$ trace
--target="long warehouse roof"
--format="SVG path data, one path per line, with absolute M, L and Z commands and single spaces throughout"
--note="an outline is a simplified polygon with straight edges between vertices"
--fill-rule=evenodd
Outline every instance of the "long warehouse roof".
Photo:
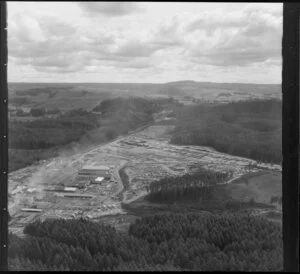
M 22 208 L 21 211 L 34 212 L 42 212 L 42 209 L 34 208 Z
M 101 165 L 97 165 L 95 162 L 94 164 L 82 166 L 84 167 L 81 169 L 86 170 L 99 170 L 108 171 L 109 169 L 109 167 L 107 166 Z
M 68 197 L 81 197 L 92 198 L 95 196 L 86 194 L 81 194 L 77 193 L 79 194 L 70 193 L 66 193 L 64 194 L 63 195 L 63 196 Z

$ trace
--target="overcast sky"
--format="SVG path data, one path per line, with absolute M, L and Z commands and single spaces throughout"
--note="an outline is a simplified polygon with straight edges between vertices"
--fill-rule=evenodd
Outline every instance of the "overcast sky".
M 282 3 L 221 3 L 121 2 L 8 2 L 8 82 L 151 82 L 155 83 L 172 81 L 187 80 L 219 82 L 269 83 L 281 83 L 281 75 Z

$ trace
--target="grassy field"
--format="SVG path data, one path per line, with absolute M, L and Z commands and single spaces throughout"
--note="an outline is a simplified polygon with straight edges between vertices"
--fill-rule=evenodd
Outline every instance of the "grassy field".
M 281 173 L 274 173 L 266 172 L 254 177 L 247 179 L 247 176 L 229 185 L 225 187 L 226 191 L 231 198 L 239 201 L 247 201 L 253 198 L 256 202 L 268 204 L 272 196 L 282 196 L 282 177 Z

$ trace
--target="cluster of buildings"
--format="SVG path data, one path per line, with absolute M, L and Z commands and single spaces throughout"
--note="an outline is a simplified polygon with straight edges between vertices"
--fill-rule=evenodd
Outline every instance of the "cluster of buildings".
M 97 165 L 96 163 L 93 164 L 84 166 L 78 173 L 79 175 L 83 175 L 86 176 L 91 179 L 94 179 L 98 177 L 102 177 L 105 179 L 110 179 L 110 168 L 106 166 L 101 165 Z
M 60 192 L 58 196 L 70 198 L 74 198 L 87 199 L 95 197 L 89 194 L 77 193 L 75 192 L 79 189 L 83 190 L 86 189 L 89 184 L 101 184 L 111 179 L 110 167 L 99 165 L 95 163 L 93 164 L 84 166 L 78 173 L 78 180 L 73 181 L 65 184 L 59 184 L 52 186 L 50 186 L 43 189 L 46 191 Z M 20 210 L 26 212 L 41 212 L 43 209 L 33 208 L 29 208 L 25 207 Z
M 78 173 L 78 180 L 69 183 L 67 187 L 71 187 L 80 189 L 84 189 L 90 184 L 101 184 L 110 179 L 111 178 L 110 169 L 109 167 L 101 165 L 98 165 L 94 163 L 94 164 L 84 166 Z
M 84 199 L 87 198 L 91 198 L 95 197 L 93 195 L 77 193 L 76 192 L 77 189 L 86 189 L 86 187 L 90 184 L 101 184 L 111 178 L 110 169 L 109 167 L 101 165 L 96 164 L 98 163 L 92 163 L 94 164 L 83 166 L 83 167 L 78 173 L 78 180 L 68 183 L 68 185 L 64 187 L 63 192 L 65 192 L 63 196 L 63 197 L 76 198 L 80 198 Z M 69 193 L 72 192 L 74 193 Z

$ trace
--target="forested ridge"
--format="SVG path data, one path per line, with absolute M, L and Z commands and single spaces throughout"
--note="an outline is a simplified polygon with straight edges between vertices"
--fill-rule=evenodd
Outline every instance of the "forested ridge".
M 16 149 L 44 149 L 60 145 L 63 145 L 73 141 L 77 141 L 83 134 L 99 125 L 97 116 L 84 110 L 79 109 L 71 111 L 56 118 L 42 119 L 27 122 L 13 121 L 9 123 L 9 132 L 10 136 L 9 141 L 9 147 Z
M 119 136 L 153 121 L 153 113 L 159 109 L 159 104 L 155 101 L 148 100 L 141 98 L 133 98 L 129 99 L 123 98 L 118 98 L 114 99 L 108 99 L 101 102 L 95 109 L 103 112 L 101 115 L 81 109 L 74 109 L 69 111 L 54 118 L 42 118 L 32 121 L 9 121 L 9 167 L 10 171 L 23 167 L 34 162 L 54 154 L 48 151 L 74 142 L 80 142 L 84 144 L 96 144 L 114 139 Z
M 282 105 L 281 101 L 273 99 L 267 99 L 263 100 L 251 100 L 210 106 L 206 105 L 189 106 L 176 111 L 176 116 L 177 122 L 176 127 L 172 134 L 171 143 L 182 145 L 197 145 L 210 146 L 221 152 L 254 159 L 260 161 L 277 163 L 281 163 L 281 137 L 282 127 L 281 123 L 282 111 Z
M 152 115 L 157 108 L 153 102 L 140 98 L 126 99 L 120 98 L 103 100 L 100 105 L 94 109 L 100 108 L 105 117 L 100 116 L 82 109 L 75 109 L 70 111 L 55 118 L 46 118 L 33 121 L 24 122 L 18 121 L 11 121 L 9 124 L 9 147 L 19 149 L 42 149 L 64 144 L 78 140 L 88 131 L 98 127 L 106 129 L 110 124 L 110 130 L 115 131 L 111 134 L 113 138 L 119 134 L 137 127 L 143 124 L 153 120 Z
M 25 227 L 24 232 L 27 236 L 23 239 L 11 234 L 9 236 L 9 260 L 10 270 L 32 269 L 39 270 L 61 270 L 130 271 L 199 270 L 203 271 L 208 270 L 278 271 L 282 269 L 282 234 L 281 229 L 278 225 L 261 218 L 244 215 L 161 214 L 144 217 L 130 225 L 128 234 L 120 233 L 113 227 L 82 219 L 76 220 L 50 219 L 43 222 L 37 221 Z

